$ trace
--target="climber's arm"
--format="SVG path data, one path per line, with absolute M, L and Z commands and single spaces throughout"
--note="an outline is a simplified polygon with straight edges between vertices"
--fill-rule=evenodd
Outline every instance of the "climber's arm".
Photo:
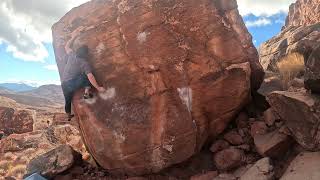
M 96 80 L 93 74 L 92 73 L 88 73 L 87 75 L 88 79 L 93 86 L 100 92 L 106 91 L 105 90 L 105 88 L 101 86 L 100 87 Z

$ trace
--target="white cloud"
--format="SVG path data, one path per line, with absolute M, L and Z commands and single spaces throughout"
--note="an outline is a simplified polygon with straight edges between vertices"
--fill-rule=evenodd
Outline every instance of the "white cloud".
M 272 21 L 270 19 L 263 17 L 256 20 L 252 21 L 246 21 L 245 23 L 247 27 L 258 27 L 270 25 L 272 24 Z
M 246 15 L 252 14 L 256 16 L 271 16 L 277 14 L 281 12 L 288 12 L 290 4 L 295 2 L 297 0 L 237 0 L 239 9 L 241 15 L 245 16 Z
M 7 45 L 6 51 L 10 53 L 15 57 L 27 61 L 34 61 L 43 62 L 48 55 L 47 50 L 43 44 L 52 42 L 51 31 L 51 26 L 56 22 L 67 12 L 72 8 L 88 1 L 89 0 L 52 0 L 48 1 L 44 0 L 1 0 L 0 5 L 0 41 Z
M 45 68 L 45 69 L 53 71 L 58 71 L 58 69 L 57 65 L 47 65 L 43 67 Z

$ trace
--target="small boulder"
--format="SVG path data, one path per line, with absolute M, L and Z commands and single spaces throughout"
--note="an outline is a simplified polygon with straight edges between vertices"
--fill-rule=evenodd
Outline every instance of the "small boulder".
M 233 130 L 228 132 L 224 135 L 224 139 L 233 145 L 240 145 L 244 143 L 244 140 L 243 139 L 236 130 Z
M 262 135 L 267 133 L 268 127 L 267 127 L 265 122 L 260 121 L 256 121 L 251 124 L 251 128 L 250 133 L 253 138 L 257 135 Z
M 232 148 L 230 148 L 226 149 L 219 152 L 214 155 L 214 162 L 216 166 L 219 170 L 230 170 L 238 167 L 243 164 L 243 162 L 245 159 L 245 155 L 243 151 L 239 149 L 230 147 Z
M 210 151 L 214 153 L 225 149 L 229 147 L 230 147 L 229 143 L 224 140 L 218 140 L 214 142 L 210 148 Z
M 284 174 L 280 179 L 281 180 L 319 180 L 320 178 L 320 152 L 305 152 L 300 154 L 292 161 Z
M 302 146 L 306 149 L 312 151 L 316 151 L 320 150 L 320 138 L 316 135 L 320 133 L 319 127 L 320 119 L 320 97 L 315 95 L 310 94 L 302 91 L 292 92 L 283 91 L 279 91 L 273 93 L 268 96 L 268 101 L 273 109 L 281 118 L 290 131 L 294 139 Z
M 263 135 L 257 135 L 254 137 L 254 141 L 256 148 L 260 155 L 265 156 L 272 157 L 276 157 L 283 156 L 284 153 L 287 152 L 290 147 L 290 146 L 292 143 L 293 142 L 289 136 L 281 133 L 277 130 L 274 131 Z
M 263 158 L 257 162 L 248 170 L 240 177 L 240 180 L 272 180 L 274 179 L 274 175 L 273 166 L 272 167 L 270 158 Z
M 58 147 L 57 148 L 50 151 L 31 160 L 27 166 L 27 174 L 39 173 L 39 174 L 48 178 L 51 178 L 65 171 L 70 168 L 74 164 L 76 157 L 76 153 L 70 146 L 66 145 L 62 145 Z
M 210 171 L 202 174 L 196 175 L 195 175 L 190 178 L 190 180 L 211 180 L 216 177 L 218 176 L 218 172 L 216 171 Z
M 237 117 L 235 121 L 236 121 L 237 127 L 237 128 L 241 129 L 239 128 L 247 128 L 248 126 L 249 117 L 248 117 L 247 113 L 243 112 L 241 112 Z
M 270 107 L 269 109 L 264 112 L 263 115 L 265 123 L 269 126 L 273 126 L 276 120 L 280 119 Z
M 218 176 L 212 179 L 213 180 L 236 180 L 237 178 L 232 174 L 219 174 Z

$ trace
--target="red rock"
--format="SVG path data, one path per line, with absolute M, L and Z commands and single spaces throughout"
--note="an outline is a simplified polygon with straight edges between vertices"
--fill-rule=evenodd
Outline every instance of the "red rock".
M 266 133 L 267 133 L 268 128 L 265 123 L 265 122 L 260 121 L 256 121 L 251 124 L 251 128 L 250 133 L 252 137 L 255 137 L 257 135 L 262 135 Z
M 52 178 L 57 175 L 67 170 L 72 167 L 76 160 L 76 154 L 72 148 L 70 146 L 66 145 L 62 145 L 52 150 L 33 159 L 30 162 L 27 166 L 27 174 L 30 174 L 37 173 L 48 178 Z
M 243 164 L 244 159 L 245 161 L 245 156 L 243 151 L 235 148 L 229 148 L 219 152 L 214 155 L 214 162 L 216 166 L 219 170 L 230 170 L 238 167 Z
M 69 12 L 57 23 L 53 27 L 53 41 L 56 58 L 60 74 L 64 71 L 66 50 L 65 45 L 72 42 L 71 38 L 76 37 L 71 46 L 75 51 L 82 44 L 88 45 L 90 52 L 89 62 L 93 67 L 97 80 L 107 88 L 107 92 L 88 101 L 82 101 L 81 91 L 76 94 L 73 100 L 75 112 L 79 119 L 82 133 L 87 146 L 99 164 L 112 173 L 124 173 L 135 175 L 158 172 L 167 167 L 184 161 L 199 151 L 209 136 L 216 137 L 223 132 L 229 123 L 250 99 L 251 89 L 257 89 L 262 81 L 264 73 L 258 59 L 257 51 L 253 45 L 251 36 L 248 32 L 238 12 L 235 0 L 221 0 L 215 1 L 203 0 L 141 1 L 143 0 L 129 1 L 125 0 L 107 1 L 93 0 Z
M 191 177 L 190 180 L 211 180 L 217 176 L 218 176 L 218 172 L 216 171 L 209 171 L 211 172 L 207 172 L 203 174 L 196 175 Z
M 233 145 L 240 145 L 244 143 L 244 141 L 237 131 L 235 130 L 233 130 L 228 132 L 224 135 L 224 139 Z
M 289 129 L 291 133 L 293 138 L 302 146 L 306 149 L 312 151 L 316 151 L 320 150 L 320 140 L 316 134 L 319 134 L 318 124 L 320 121 L 320 111 L 319 113 L 320 105 L 320 97 L 303 92 L 282 92 L 278 91 L 280 92 L 275 92 L 269 95 L 267 99 L 271 106 L 274 111 L 280 116 L 283 121 L 285 125 Z
M 214 153 L 225 149 L 229 147 L 230 146 L 229 143 L 224 140 L 218 140 L 214 142 L 210 148 L 210 151 Z
M 147 178 L 141 177 L 132 177 L 130 178 L 125 179 L 127 180 L 147 180 Z
M 288 15 L 286 21 L 285 27 L 294 26 L 303 26 L 315 24 L 319 22 L 320 20 L 320 11 L 319 0 L 297 0 L 295 3 L 290 6 Z
M 280 119 L 270 107 L 269 109 L 265 111 L 263 115 L 265 123 L 269 126 L 273 126 L 276 120 Z
M 260 155 L 267 157 L 278 158 L 276 157 L 281 157 L 288 151 L 290 147 L 293 142 L 290 136 L 281 133 L 277 130 L 274 131 L 267 134 L 261 135 L 257 135 L 254 137 L 254 141 L 256 148 Z
M 304 81 L 305 88 L 312 91 L 313 93 L 317 93 L 320 94 L 320 45 L 316 48 L 315 48 L 309 57 L 305 66 L 306 66 Z
M 237 178 L 232 174 L 220 174 L 215 178 L 212 180 L 237 180 Z
M 243 112 L 241 112 L 236 119 L 237 128 L 247 128 L 248 126 L 249 117 L 248 117 L 247 113 Z
M 33 117 L 31 113 L 29 111 L 23 110 L 16 111 L 12 108 L 0 107 L 0 130 L 4 132 L 4 134 L 8 135 L 13 134 L 20 134 L 33 131 Z

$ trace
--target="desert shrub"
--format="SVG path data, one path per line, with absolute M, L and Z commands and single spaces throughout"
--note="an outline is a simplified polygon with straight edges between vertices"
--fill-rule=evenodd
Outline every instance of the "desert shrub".
M 300 75 L 304 71 L 305 67 L 304 62 L 304 56 L 298 53 L 292 53 L 290 54 L 289 54 L 276 63 L 277 68 L 280 74 L 281 79 L 283 83 L 284 88 L 288 88 L 289 84 L 292 80 Z

